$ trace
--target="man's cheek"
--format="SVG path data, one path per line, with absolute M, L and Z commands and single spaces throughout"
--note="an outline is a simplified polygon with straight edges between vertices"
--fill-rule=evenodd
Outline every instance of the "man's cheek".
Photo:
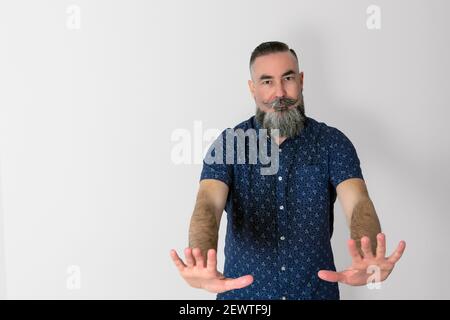
M 269 111 L 270 113 L 270 109 L 264 101 L 260 101 L 258 104 L 261 111 L 266 112 L 268 112 Z

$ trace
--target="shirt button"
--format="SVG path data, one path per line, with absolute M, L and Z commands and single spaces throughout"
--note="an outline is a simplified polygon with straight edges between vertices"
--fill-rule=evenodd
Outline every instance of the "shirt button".
M 282 152 L 282 149 L 279 149 L 279 152 Z
M 286 269 L 285 266 L 282 266 L 281 269 L 283 271 L 287 270 Z
M 281 209 L 279 210 L 283 210 L 284 208 L 284 206 L 282 204 L 279 208 Z
M 280 175 L 278 178 L 279 181 L 282 181 L 282 177 Z
M 282 236 L 281 235 L 280 240 L 285 240 L 285 238 L 286 237 Z
M 283 300 L 286 300 L 286 297 L 284 296 L 280 298 Z

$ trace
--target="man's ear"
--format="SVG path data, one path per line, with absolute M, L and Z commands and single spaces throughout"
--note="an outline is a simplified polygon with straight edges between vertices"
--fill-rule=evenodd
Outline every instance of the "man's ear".
M 254 84 L 252 80 L 248 80 L 248 86 L 251 93 L 254 98 L 255 96 L 255 88 Z
M 299 73 L 300 83 L 302 89 L 303 89 L 304 77 L 304 73 L 303 71 Z

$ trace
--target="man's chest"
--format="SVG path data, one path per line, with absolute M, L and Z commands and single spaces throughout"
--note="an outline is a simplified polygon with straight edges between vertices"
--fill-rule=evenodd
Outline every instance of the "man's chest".
M 262 175 L 259 164 L 248 166 L 235 166 L 232 197 L 235 204 L 239 204 L 242 209 L 253 211 L 272 212 L 287 210 L 291 212 L 307 211 L 311 211 L 325 208 L 329 200 L 329 178 L 327 162 L 324 156 L 311 156 L 311 152 L 305 152 L 302 156 L 298 154 L 280 154 L 279 169 L 276 174 L 268 175 Z

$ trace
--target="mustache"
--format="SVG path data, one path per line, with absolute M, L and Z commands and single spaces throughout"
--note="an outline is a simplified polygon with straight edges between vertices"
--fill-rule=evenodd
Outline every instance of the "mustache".
M 297 104 L 299 100 L 300 99 L 294 99 L 287 97 L 278 97 L 273 100 L 265 104 L 272 108 L 276 111 L 282 111 L 286 110 L 293 105 Z

